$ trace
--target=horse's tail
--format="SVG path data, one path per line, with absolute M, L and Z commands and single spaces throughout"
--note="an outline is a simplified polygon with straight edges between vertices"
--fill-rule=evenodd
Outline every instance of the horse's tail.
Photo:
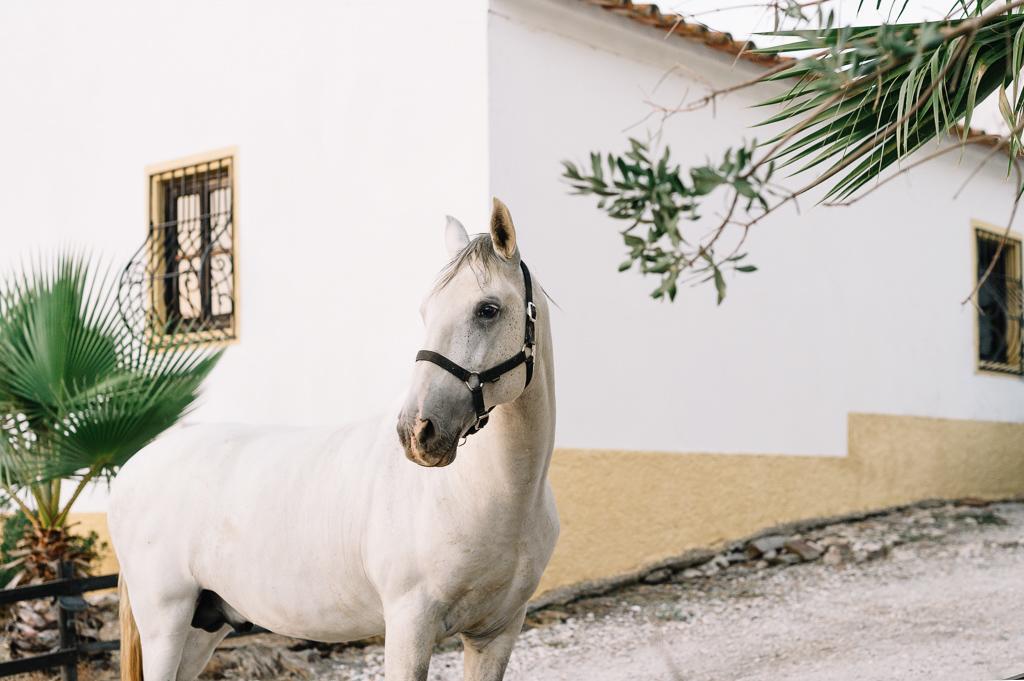
M 142 681 L 143 677 L 142 668 L 142 652 L 140 638 L 135 619 L 132 612 L 125 579 L 122 574 L 118 580 L 119 600 L 120 644 L 120 681 Z

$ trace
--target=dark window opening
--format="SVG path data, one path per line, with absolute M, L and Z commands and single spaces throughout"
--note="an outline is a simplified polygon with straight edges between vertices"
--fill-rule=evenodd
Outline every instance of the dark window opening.
M 1002 235 L 978 229 L 976 233 L 977 271 L 977 280 L 982 282 L 977 292 L 978 354 L 979 365 L 982 369 L 1017 374 L 1024 373 L 1024 360 L 1021 342 L 1022 312 L 1021 287 L 1021 242 L 1007 238 L 1004 242 Z
M 151 246 L 157 272 L 152 299 L 156 332 L 169 337 L 195 333 L 198 340 L 219 340 L 235 338 L 235 289 L 232 161 L 229 157 L 156 174 L 151 177 Z

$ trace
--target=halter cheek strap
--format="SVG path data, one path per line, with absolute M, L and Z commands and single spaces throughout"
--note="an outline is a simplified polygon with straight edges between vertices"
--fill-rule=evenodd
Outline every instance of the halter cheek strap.
M 477 421 L 466 431 L 465 436 L 474 434 L 485 426 L 494 407 L 487 408 L 484 403 L 483 384 L 497 382 L 503 375 L 515 369 L 521 364 L 525 364 L 526 374 L 524 389 L 529 386 L 533 376 L 535 341 L 535 325 L 537 317 L 537 308 L 533 301 L 532 283 L 529 271 L 524 262 L 519 261 L 524 280 L 526 317 L 523 347 L 516 355 L 484 371 L 472 372 L 437 352 L 426 350 L 419 351 L 416 356 L 416 361 L 426 361 L 437 365 L 463 382 L 471 393 Z

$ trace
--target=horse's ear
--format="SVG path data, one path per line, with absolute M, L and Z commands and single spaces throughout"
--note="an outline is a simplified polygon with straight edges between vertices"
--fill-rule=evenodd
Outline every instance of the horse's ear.
M 506 260 L 513 260 L 517 254 L 517 246 L 515 229 L 507 206 L 495 196 L 493 200 L 493 207 L 490 224 L 490 233 L 494 250 L 498 255 Z
M 445 230 L 445 243 L 447 251 L 450 257 L 454 257 L 457 254 L 469 244 L 469 239 L 467 231 L 460 221 L 449 215 L 447 219 Z

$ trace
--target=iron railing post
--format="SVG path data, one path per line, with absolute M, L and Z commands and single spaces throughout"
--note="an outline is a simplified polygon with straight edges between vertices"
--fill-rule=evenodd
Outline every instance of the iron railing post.
M 57 602 L 59 631 L 60 637 L 60 650 L 65 651 L 73 651 L 71 657 L 61 668 L 61 681 L 77 681 L 77 635 L 74 611 L 66 607 L 59 596 Z M 63 579 L 74 579 L 74 568 L 72 564 L 63 561 L 58 564 L 58 578 Z

